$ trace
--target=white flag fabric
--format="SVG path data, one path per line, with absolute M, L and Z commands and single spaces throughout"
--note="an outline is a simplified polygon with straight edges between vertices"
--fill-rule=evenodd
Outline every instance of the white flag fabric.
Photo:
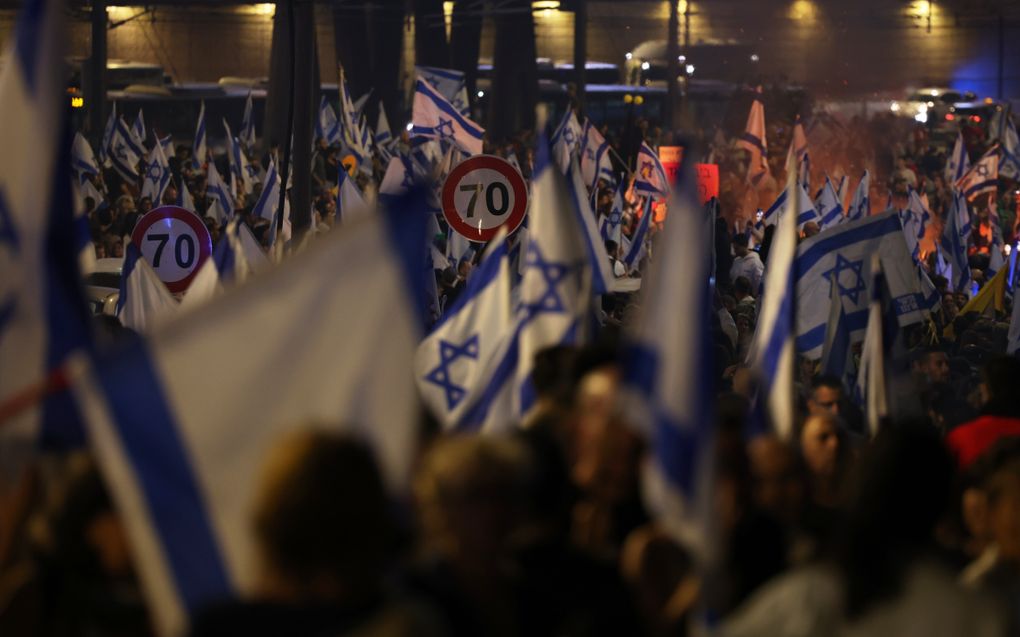
M 646 142 L 642 142 L 638 152 L 635 176 L 634 189 L 637 193 L 659 199 L 668 197 L 670 193 L 670 184 L 658 156 Z
M 104 166 L 109 166 L 109 157 L 111 150 L 112 138 L 118 117 L 117 113 L 116 102 L 111 105 L 111 110 L 106 123 L 99 150 L 99 157 Z
M 577 223 L 581 229 L 592 274 L 592 293 L 599 296 L 616 290 L 616 279 L 613 273 L 611 262 L 594 213 L 591 208 L 580 169 L 575 159 L 572 163 L 568 179 L 568 191 Z
M 254 191 L 250 182 L 251 171 L 249 167 L 249 162 L 241 146 L 240 140 L 232 135 L 228 122 L 224 118 L 223 122 L 226 135 L 228 160 L 230 171 L 237 183 L 239 183 L 244 193 L 250 193 Z M 232 193 L 237 192 L 232 189 Z
M 208 167 L 206 194 L 208 205 L 205 215 L 211 217 L 219 224 L 222 225 L 232 218 L 234 213 L 233 197 L 230 188 L 222 179 L 216 167 L 214 162 L 209 162 Z
M 143 109 L 140 108 L 133 124 L 130 130 L 131 135 L 136 144 L 141 147 L 144 147 L 147 136 L 147 133 L 143 115 Z
M 91 147 L 87 140 L 79 133 L 75 133 L 72 151 L 72 169 L 76 174 L 80 183 L 86 181 L 87 177 L 98 175 L 99 171 L 99 166 Z
M 192 150 L 192 167 L 196 170 L 201 170 L 207 160 L 207 137 L 204 100 L 200 103 L 200 109 L 197 121 Z
M 281 179 L 276 169 L 274 161 L 271 159 L 264 179 L 262 191 L 258 200 L 253 208 L 253 215 L 269 220 L 271 224 L 269 230 L 268 245 L 272 247 L 276 243 L 277 233 L 277 222 L 281 183 Z M 285 195 L 284 202 L 284 216 L 282 232 L 279 233 L 285 242 L 290 238 L 291 232 L 289 195 Z
M 868 297 L 866 282 L 871 278 L 869 254 L 879 254 L 899 324 L 904 325 L 919 322 L 924 318 L 923 308 L 931 301 L 922 294 L 916 268 L 904 242 L 901 221 L 894 210 L 854 222 L 842 224 L 803 241 L 797 248 L 796 270 L 797 351 L 806 357 L 816 359 L 821 356 L 832 294 L 831 287 L 837 285 L 845 310 L 851 340 L 859 340 L 866 326 Z
M 881 261 L 878 255 L 872 255 L 872 263 L 873 281 L 871 291 L 867 323 L 854 394 L 858 402 L 864 409 L 870 435 L 874 437 L 878 432 L 882 419 L 888 415 L 887 390 L 885 375 L 883 321 L 882 301 L 884 286 Z
M 946 273 L 951 289 L 958 293 L 967 292 L 971 281 L 971 276 L 967 251 L 967 244 L 969 232 L 965 235 L 961 229 L 961 222 L 964 217 L 969 218 L 966 197 L 959 191 L 954 189 L 953 198 L 940 239 L 939 252 L 942 259 L 949 267 Z
M 390 160 L 379 188 L 379 195 L 398 195 L 405 192 L 415 184 L 415 178 L 413 169 L 411 166 L 411 161 L 400 155 L 394 155 Z
M 138 332 L 146 332 L 159 323 L 172 317 L 178 309 L 178 303 L 134 244 L 129 241 L 126 247 L 120 285 L 120 292 L 116 312 L 121 324 Z
M 870 174 L 866 169 L 858 185 L 848 209 L 845 221 L 855 221 L 870 216 Z
M 414 96 L 411 135 L 420 136 L 454 143 L 462 150 L 471 155 L 482 153 L 484 130 L 462 114 L 432 86 L 422 78 L 418 77 Z
M 341 65 L 338 70 L 339 75 L 338 84 L 341 131 L 342 139 L 348 149 L 356 155 L 358 159 L 359 169 L 365 169 L 370 162 L 368 158 L 368 148 L 364 146 L 365 134 L 361 127 L 361 117 L 354 105 L 346 79 L 345 73 Z
M 801 229 L 808 221 L 819 221 L 819 215 L 804 188 L 798 184 L 794 184 L 792 190 L 797 196 L 797 202 L 796 229 Z M 776 224 L 786 214 L 790 201 L 791 186 L 788 184 L 786 189 L 781 192 L 773 204 L 764 213 L 761 221 L 763 227 Z
M 999 174 L 1004 177 L 1015 180 L 1020 179 L 1020 140 L 1013 120 L 1007 112 L 1003 114 L 1005 122 L 1000 138 L 1000 159 L 998 169 Z
M 617 246 L 621 246 L 622 234 L 623 194 L 626 189 L 626 180 L 621 180 L 616 189 L 614 195 L 614 199 L 609 214 L 602 219 L 600 230 L 603 240 L 611 240 L 615 242 Z M 611 255 L 615 257 L 618 255 Z
M 714 447 L 714 399 L 709 313 L 711 309 L 710 275 L 712 219 L 698 202 L 694 171 L 689 167 L 683 171 L 665 223 L 661 254 L 649 273 L 638 318 L 627 339 L 624 373 L 624 396 L 630 399 L 632 420 L 649 443 L 649 461 L 643 474 L 644 499 L 664 526 L 694 551 L 699 562 L 712 561 L 713 548 L 711 522 L 714 517 L 712 478 Z
M 775 214 L 776 229 L 765 272 L 759 315 L 748 360 L 759 382 L 757 401 L 759 414 L 767 414 L 777 436 L 784 440 L 790 440 L 796 415 L 795 404 L 794 373 L 796 324 L 795 309 L 795 286 L 797 239 L 797 219 L 802 203 L 808 200 L 799 182 L 796 165 L 790 164 L 786 192 L 795 191 L 804 196 L 792 198 L 791 209 L 783 214 Z
M 253 103 L 252 93 L 249 91 L 246 101 L 239 136 L 241 142 L 246 148 L 250 149 L 254 148 L 256 141 L 256 136 L 254 120 Z
M 189 615 L 209 602 L 253 594 L 258 569 L 250 508 L 269 450 L 286 434 L 308 426 L 351 432 L 373 448 L 388 487 L 400 491 L 407 485 L 416 446 L 418 401 L 411 371 L 419 321 L 410 293 L 410 270 L 421 263 L 423 208 L 406 205 L 396 219 L 374 214 L 313 245 L 261 276 L 258 285 L 235 286 L 203 307 L 115 353 L 97 358 L 75 374 L 74 391 L 86 414 L 93 447 L 135 551 L 137 568 L 157 632 L 165 636 L 186 633 Z
M 945 176 L 947 184 L 955 184 L 970 170 L 970 162 L 965 143 L 961 132 L 958 133 L 954 146 L 945 166 Z
M 829 178 L 826 174 L 825 183 L 819 195 L 814 202 L 814 206 L 818 215 L 820 229 L 825 229 L 837 225 L 843 221 L 843 208 L 836 189 Z
M 64 21 L 65 3 L 53 1 L 27 0 L 5 43 L 0 73 L 0 149 L 0 239 L 0 406 L 9 407 L 11 399 L 37 388 L 61 368 L 68 354 L 89 342 L 90 316 L 81 294 L 78 261 L 81 222 L 74 222 L 71 163 L 72 136 L 67 132 L 64 45 L 68 38 Z M 84 441 L 70 397 L 60 391 L 39 406 L 19 411 L 0 426 L 0 470 L 13 481 L 34 445 L 54 443 L 81 445 Z
M 375 143 L 377 147 L 381 149 L 386 148 L 387 150 L 393 139 L 391 129 L 387 117 L 385 108 L 383 102 L 379 103 L 379 113 L 377 121 L 377 125 L 375 131 Z
M 899 214 L 903 228 L 904 237 L 912 258 L 920 263 L 920 241 L 925 235 L 927 226 L 931 219 L 931 214 L 924 202 L 912 188 L 908 198 L 908 207 Z
M 579 153 L 582 141 L 583 131 L 572 109 L 567 109 L 551 138 L 554 160 L 564 175 L 569 168 L 571 159 Z
M 342 168 L 338 173 L 338 191 L 335 210 L 335 217 L 338 224 L 347 223 L 354 219 L 368 214 L 369 210 L 363 196 L 354 182 Z
M 810 164 L 807 139 L 803 126 L 798 115 L 794 126 L 791 141 L 786 160 L 786 165 L 790 165 L 791 160 L 798 166 L 799 176 L 799 182 L 806 190 L 810 192 Z M 764 139 L 764 137 L 756 137 L 759 139 Z
M 246 252 L 241 243 L 240 227 L 247 227 L 236 217 L 225 226 L 224 231 L 211 256 L 202 264 L 181 300 L 180 307 L 181 312 L 190 311 L 206 303 L 223 291 L 225 285 L 243 282 L 251 272 L 246 256 Z
M 609 144 L 591 121 L 586 119 L 582 139 L 582 146 L 580 156 L 580 163 L 583 179 L 589 189 L 596 187 L 600 178 L 611 184 L 615 184 L 615 177 L 609 153 Z
M 956 182 L 956 187 L 963 191 L 968 200 L 972 199 L 981 194 L 989 192 L 996 193 L 999 167 L 999 155 L 996 148 L 993 148 L 978 160 L 963 177 Z
M 162 146 L 158 143 L 153 146 L 145 163 L 141 193 L 140 198 L 150 197 L 154 207 L 161 205 L 163 194 L 170 182 L 172 173 L 168 161 L 163 152 Z
M 767 148 L 762 89 L 760 85 L 756 90 L 748 118 L 745 132 L 738 141 L 739 146 L 748 151 L 750 157 L 746 181 L 756 187 L 760 185 L 769 173 L 769 168 L 767 160 Z
M 415 356 L 415 376 L 423 401 L 447 431 L 456 431 L 464 427 L 463 416 L 492 386 L 492 378 L 509 342 L 508 336 L 514 326 L 510 293 L 511 281 L 505 234 L 501 233 L 471 275 L 466 287 L 452 308 L 447 308 L 443 318 L 420 345 Z
M 177 199 L 175 203 L 177 206 L 193 212 L 197 213 L 196 207 L 192 196 L 187 186 L 186 182 L 182 179 L 178 185 L 177 191 L 178 193 Z
M 324 94 L 321 98 L 318 114 L 315 125 L 315 134 L 318 139 L 322 139 L 331 145 L 341 143 L 341 124 L 333 108 Z

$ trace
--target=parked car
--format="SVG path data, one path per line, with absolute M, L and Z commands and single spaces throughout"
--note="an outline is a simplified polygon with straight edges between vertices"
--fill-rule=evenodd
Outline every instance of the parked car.
M 85 288 L 86 297 L 93 315 L 103 315 L 116 316 L 116 308 L 119 298 L 120 282 L 123 265 L 123 258 L 104 258 L 97 260 L 95 270 L 85 277 Z

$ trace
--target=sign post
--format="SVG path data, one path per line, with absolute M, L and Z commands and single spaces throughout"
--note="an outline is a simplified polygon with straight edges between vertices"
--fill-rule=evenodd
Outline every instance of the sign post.
M 505 226 L 508 233 L 512 232 L 522 223 L 527 211 L 527 187 L 521 174 L 507 161 L 499 157 L 488 155 L 476 155 L 465 160 L 453 168 L 443 185 L 442 194 L 442 204 L 444 217 L 452 229 L 470 241 L 483 243 L 492 239 L 500 228 Z
M 187 289 L 201 265 L 212 254 L 212 240 L 207 228 L 199 217 L 188 210 L 175 206 L 161 206 L 147 213 L 139 219 L 131 236 L 131 240 L 171 292 L 180 293 Z

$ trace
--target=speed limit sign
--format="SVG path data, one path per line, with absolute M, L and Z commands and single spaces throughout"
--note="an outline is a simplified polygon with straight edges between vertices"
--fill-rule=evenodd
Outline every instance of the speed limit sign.
M 132 234 L 131 240 L 171 292 L 176 293 L 186 290 L 202 264 L 212 254 L 212 241 L 208 230 L 200 218 L 188 210 L 175 206 L 162 206 L 149 212 L 139 219 Z
M 499 157 L 488 155 L 476 155 L 465 160 L 453 168 L 443 185 L 442 194 L 443 214 L 450 227 L 459 234 L 474 242 L 486 242 L 492 239 L 500 228 L 505 226 L 508 233 L 512 232 L 523 222 L 527 209 L 527 189 L 523 177 L 510 163 Z

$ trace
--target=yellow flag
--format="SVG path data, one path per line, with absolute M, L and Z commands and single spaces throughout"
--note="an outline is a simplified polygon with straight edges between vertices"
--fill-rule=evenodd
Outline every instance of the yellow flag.
M 996 311 L 1004 311 L 1004 296 L 1006 276 L 1008 272 L 1008 267 L 1002 267 L 981 289 L 975 296 L 971 298 L 959 312 L 959 316 L 971 312 L 976 312 L 985 316 L 994 317 Z M 948 337 L 955 336 L 953 328 L 950 324 L 944 330 L 944 335 Z

